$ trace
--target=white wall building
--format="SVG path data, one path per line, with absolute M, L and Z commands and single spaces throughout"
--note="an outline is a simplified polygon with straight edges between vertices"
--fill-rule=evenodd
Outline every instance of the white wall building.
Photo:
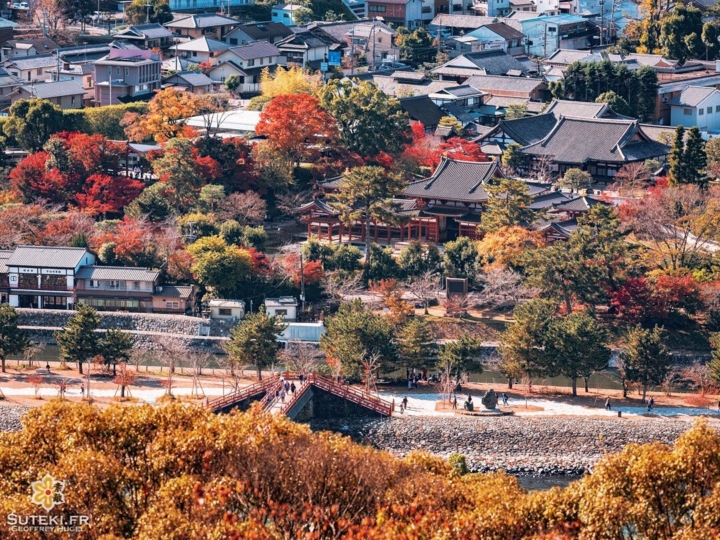
M 671 110 L 670 120 L 672 126 L 682 125 L 686 127 L 696 126 L 702 131 L 720 132 L 720 90 L 712 87 L 688 86 L 678 95 L 673 98 L 669 103 Z

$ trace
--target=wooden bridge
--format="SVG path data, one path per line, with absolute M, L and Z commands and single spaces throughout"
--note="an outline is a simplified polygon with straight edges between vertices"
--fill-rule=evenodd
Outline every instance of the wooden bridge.
M 277 414 L 284 414 L 293 419 L 298 415 L 314 395 L 313 389 L 318 389 L 346 401 L 383 416 L 392 416 L 394 409 L 394 404 L 353 386 L 340 383 L 331 378 L 314 373 L 307 374 L 301 382 L 300 374 L 294 373 L 284 373 L 282 378 L 278 375 L 271 377 L 227 395 L 208 402 L 208 407 L 212 408 L 214 412 L 225 412 L 250 400 L 259 400 L 265 409 Z M 281 391 L 285 381 L 295 384 L 296 390 L 295 394 L 288 393 L 283 404 L 276 396 Z

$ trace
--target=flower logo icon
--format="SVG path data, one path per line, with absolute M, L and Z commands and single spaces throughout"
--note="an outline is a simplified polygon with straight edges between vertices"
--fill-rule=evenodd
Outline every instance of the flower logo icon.
M 56 481 L 51 475 L 46 474 L 42 479 L 31 483 L 33 493 L 31 498 L 32 502 L 42 507 L 48 512 L 57 505 L 65 502 L 63 490 L 65 486 L 65 482 Z

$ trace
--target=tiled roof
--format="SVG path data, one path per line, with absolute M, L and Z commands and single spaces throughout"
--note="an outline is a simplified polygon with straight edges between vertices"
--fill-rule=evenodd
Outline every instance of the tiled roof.
M 8 272 L 7 262 L 13 252 L 12 250 L 0 250 L 0 274 L 7 274 Z
M 492 50 L 488 50 L 468 53 L 461 55 L 480 68 L 485 70 L 487 75 L 502 75 L 512 70 L 516 70 L 525 73 L 526 69 L 525 65 L 519 62 L 514 58 L 502 50 Z
M 8 260 L 8 265 L 13 266 L 38 267 L 51 268 L 64 268 L 68 269 L 76 267 L 87 253 L 87 250 L 83 248 L 61 247 L 27 246 L 18 246 Z
M 528 207 L 532 209 L 538 210 L 550 208 L 556 205 L 567 202 L 570 198 L 566 195 L 559 191 L 553 191 L 539 194 L 533 197 L 532 202 Z
M 580 212 L 586 212 L 595 206 L 612 206 L 611 204 L 592 197 L 584 196 L 580 196 L 559 204 L 555 205 L 554 212 L 563 212 L 567 211 Z
M 669 103 L 669 105 L 689 107 L 696 107 L 715 92 L 719 92 L 715 87 L 688 86 L 678 95 L 673 98 Z
M 86 91 L 81 85 L 74 81 L 56 81 L 54 82 L 45 82 L 32 85 L 27 84 L 20 87 L 26 92 L 38 98 L 46 99 L 76 95 L 84 95 Z
M 184 71 L 182 72 L 178 72 L 169 77 L 168 80 L 170 80 L 177 76 L 180 80 L 181 79 L 189 85 L 194 87 L 205 86 L 214 84 L 214 81 L 204 74 L 200 72 L 192 71 Z
M 667 126 L 651 124 L 640 124 L 640 128 L 644 134 L 648 136 L 651 140 L 662 143 L 663 140 L 667 140 L 672 141 L 674 138 L 674 132 L 675 128 L 672 126 Z
M 175 28 L 185 28 L 189 29 L 198 28 L 204 28 L 220 26 L 236 25 L 240 22 L 236 19 L 215 14 L 198 14 L 176 19 L 165 24 L 166 27 Z
M 262 41 L 258 41 L 252 43 L 235 47 L 232 47 L 228 50 L 243 60 L 248 60 L 266 57 L 278 56 L 280 53 L 279 49 L 274 45 L 268 42 Z
M 154 282 L 158 277 L 160 272 L 146 268 L 105 266 L 85 266 L 80 269 L 76 275 L 76 279 L 112 280 L 135 281 L 149 281 Z
M 450 87 L 445 89 L 444 91 L 454 96 L 459 97 L 466 97 L 482 95 L 482 91 L 468 85 L 459 85 L 461 86 Z
M 494 23 L 483 25 L 488 29 L 504 38 L 508 40 L 516 40 L 521 39 L 525 37 L 523 33 L 515 29 L 504 23 L 500 22 L 498 23 Z
M 466 80 L 465 84 L 471 85 L 475 88 L 491 93 L 494 91 L 509 91 L 530 94 L 539 87 L 546 84 L 541 79 L 537 79 L 522 77 L 509 77 L 485 75 L 477 75 Z
M 229 49 L 230 47 L 227 43 L 209 38 L 204 36 L 176 46 L 176 49 L 182 51 L 188 51 L 211 52 Z
M 487 162 L 481 163 L 477 162 L 457 161 L 444 157 L 431 177 L 410 184 L 403 194 L 408 197 L 412 197 L 474 202 L 485 202 L 488 197 L 483 184 L 493 177 L 498 169 L 496 162 Z
M 564 236 L 568 237 L 577 230 L 578 226 L 576 219 L 569 220 L 558 222 L 550 222 L 540 226 L 537 230 L 541 232 L 548 232 L 551 230 Z
M 637 134 L 643 137 L 642 131 L 638 131 L 637 122 L 626 120 L 586 119 L 565 117 L 559 120 L 553 130 L 542 140 L 523 148 L 523 154 L 551 156 L 554 161 L 563 163 L 580 164 L 588 161 L 623 162 L 662 156 L 667 154 L 667 147 L 653 141 L 631 142 L 632 137 Z
M 226 37 L 231 37 L 238 29 L 254 40 L 261 40 L 272 41 L 277 38 L 283 38 L 293 34 L 292 32 L 288 27 L 281 23 L 271 22 L 263 22 L 259 23 L 254 23 L 239 25 L 236 29 L 229 33 Z
M 512 120 L 502 120 L 500 124 L 502 130 L 517 143 L 525 146 L 539 141 L 547 136 L 556 125 L 556 118 L 551 114 L 541 114 L 534 116 L 530 116 Z
M 399 88 L 406 90 L 411 90 L 416 95 L 428 95 L 440 91 L 449 87 L 455 87 L 459 85 L 454 81 L 428 81 L 422 84 L 412 84 L 399 81 L 393 76 L 389 76 L 373 75 L 372 80 L 384 94 L 395 96 Z
M 317 48 L 335 44 L 336 40 L 329 35 L 319 31 L 307 31 L 296 33 L 276 43 L 280 49 L 297 47 L 304 48 Z
M 134 25 L 127 28 L 116 34 L 118 36 L 124 37 L 128 34 L 144 37 L 146 39 L 155 39 L 159 38 L 170 37 L 174 34 L 159 23 L 149 23 L 151 24 Z
M 36 69 L 56 66 L 58 62 L 56 56 L 52 54 L 44 54 L 40 55 L 36 55 L 27 57 L 16 57 L 10 60 L 10 64 L 20 70 Z
M 160 297 L 189 299 L 195 287 L 191 286 L 169 285 L 162 285 L 162 291 L 158 290 L 153 296 Z
M 439 121 L 444 115 L 438 106 L 430 100 L 429 96 L 416 96 L 399 99 L 401 107 L 408 115 L 412 119 L 420 122 L 426 127 L 433 127 L 437 126 Z
M 557 118 L 563 116 L 567 116 L 579 118 L 599 118 L 608 109 L 608 105 L 604 103 L 583 102 L 564 100 L 553 100 L 544 112 L 553 114 Z

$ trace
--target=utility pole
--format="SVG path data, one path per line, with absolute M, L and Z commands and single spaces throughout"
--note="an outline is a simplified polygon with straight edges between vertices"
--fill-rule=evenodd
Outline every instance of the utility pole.
M 145 3 L 146 11 L 146 19 L 145 24 L 149 24 L 150 22 L 149 12 L 150 10 L 151 4 L 149 0 L 146 0 L 146 5 Z
M 304 269 L 303 256 L 300 252 L 300 264 L 301 286 L 301 312 L 304 312 L 305 304 L 305 290 Z
M 351 37 L 351 75 L 354 75 L 354 59 L 355 61 L 354 52 L 355 45 L 354 43 L 355 29 L 355 25 L 352 26 Z
M 376 66 L 375 59 L 375 42 L 376 38 L 375 33 L 375 26 L 376 18 L 373 18 L 372 26 L 371 30 L 372 42 L 372 62 L 373 70 L 374 70 Z
M 601 10 L 600 17 L 600 36 L 599 43 L 601 47 L 603 46 L 604 30 L 604 0 L 600 0 L 600 6 Z

